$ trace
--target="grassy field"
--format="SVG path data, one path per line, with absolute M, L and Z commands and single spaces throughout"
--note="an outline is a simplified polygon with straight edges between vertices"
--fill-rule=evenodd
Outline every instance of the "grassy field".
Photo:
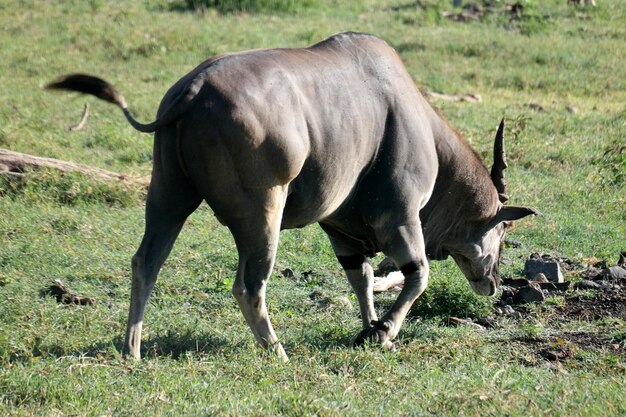
M 258 348 L 229 291 L 238 262 L 233 240 L 205 205 L 191 216 L 160 276 L 146 312 L 141 363 L 120 357 L 130 289 L 130 261 L 143 233 L 143 190 L 102 183 L 84 176 L 41 172 L 27 180 L 0 180 L 0 415 L 71 415 L 448 415 L 453 416 L 626 415 L 626 349 L 612 350 L 601 345 L 571 342 L 564 336 L 581 333 L 599 336 L 609 344 L 626 344 L 626 318 L 610 316 L 569 322 L 557 328 L 553 321 L 567 294 L 532 309 L 522 319 L 500 318 L 494 330 L 446 326 L 448 316 L 489 316 L 493 300 L 474 296 L 458 268 L 450 261 L 431 264 L 431 284 L 399 335 L 399 352 L 392 354 L 375 348 L 353 349 L 349 344 L 359 329 L 358 307 L 324 234 L 315 226 L 283 233 L 268 296 L 269 313 L 292 362 L 283 366 Z M 564 0 L 525 0 L 519 17 L 506 12 L 486 13 L 481 19 L 458 23 L 441 15 L 452 10 L 451 1 L 367 0 L 346 3 L 331 0 L 287 1 L 59 1 L 0 0 L 0 148 L 78 162 L 133 175 L 148 175 L 151 168 L 151 137 L 134 131 L 115 107 L 86 97 L 46 93 L 41 87 L 63 73 L 80 71 L 101 75 L 120 88 L 140 120 L 151 121 L 163 93 L 180 77 L 211 55 L 250 48 L 304 46 L 344 30 L 369 32 L 382 37 L 398 50 L 417 84 L 423 89 L 451 94 L 478 93 L 481 103 L 434 102 L 490 164 L 493 134 L 502 115 L 507 117 L 508 180 L 512 203 L 538 207 L 545 217 L 521 221 L 509 236 L 522 247 L 506 249 L 503 276 L 521 276 L 524 258 L 532 251 L 567 257 L 584 264 L 607 258 L 612 264 L 626 245 L 626 3 L 619 0 L 597 0 L 597 7 L 573 7 Z M 97 302 L 92 306 L 65 306 L 41 293 L 57 279 Z M 537 355 L 533 340 L 567 346 L 573 353 L 566 361 L 548 361 Z M 92 112 L 84 131 L 69 132 L 67 127 L 76 123 L 87 100 Z M 387 309 L 395 295 L 377 295 L 377 309 Z M 296 276 L 285 278 L 279 272 L 289 267 Z M 495 2 L 498 9 L 513 1 Z

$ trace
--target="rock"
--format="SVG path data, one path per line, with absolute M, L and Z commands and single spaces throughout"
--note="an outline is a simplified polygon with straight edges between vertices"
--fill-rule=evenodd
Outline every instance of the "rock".
M 609 292 L 614 292 L 619 291 L 621 290 L 621 286 L 617 284 L 612 284 L 603 282 L 602 284 L 601 282 L 602 289 Z
M 509 286 L 505 285 L 501 285 L 503 286 L 500 286 L 500 290 L 502 291 L 501 298 L 504 299 L 509 297 L 513 297 L 517 292 L 518 291 L 516 288 Z
M 527 286 L 520 288 L 516 295 L 513 298 L 514 303 L 526 304 L 527 303 L 542 302 L 545 300 L 545 296 L 543 292 L 537 284 L 531 284 Z
M 523 317 L 521 312 L 517 311 L 510 305 L 505 305 L 502 309 L 504 315 L 510 318 L 516 319 L 520 319 Z
M 568 104 L 565 108 L 568 113 L 572 114 L 572 115 L 577 113 L 578 111 L 576 107 L 569 105 Z
M 511 305 L 507 305 L 502 308 L 503 312 L 503 314 L 508 315 L 514 314 L 515 312 L 515 311 Z
M 281 275 L 286 278 L 293 278 L 295 275 L 294 271 L 292 269 L 288 268 L 285 269 L 281 271 Z
M 623 268 L 619 266 L 612 266 L 603 271 L 604 276 L 607 278 L 617 281 L 619 281 L 623 279 L 626 279 L 626 269 Z
M 540 283 L 538 284 L 542 290 L 553 291 L 565 291 L 570 288 L 569 287 L 571 283 L 571 281 L 566 281 L 562 283 L 552 283 L 554 282 Z
M 518 291 L 518 289 L 511 286 L 505 285 L 501 285 L 499 289 L 501 290 L 501 294 L 500 298 L 499 305 L 504 306 L 506 306 L 513 303 L 513 298 Z
M 503 304 L 506 305 L 510 305 L 514 303 L 514 298 L 512 297 L 507 297 L 503 299 L 502 300 Z
M 560 283 L 564 282 L 563 276 L 558 262 L 552 258 L 547 256 L 542 257 L 537 254 L 534 254 L 526 260 L 524 269 L 526 279 L 532 279 L 540 273 L 544 274 L 547 279 L 552 282 L 556 282 Z
M 470 319 L 463 319 L 455 317 L 449 317 L 448 321 L 450 325 L 455 327 L 466 326 L 471 327 L 477 330 L 483 331 L 486 330 L 483 326 L 477 323 L 476 323 Z
M 540 283 L 547 283 L 549 282 L 545 274 L 543 273 L 538 273 L 531 281 L 531 282 L 539 284 Z
M 584 290 L 593 289 L 597 290 L 602 288 L 602 285 L 596 282 L 589 280 L 584 279 L 574 284 L 574 288 L 578 290 Z
M 507 286 L 511 288 L 520 288 L 526 286 L 530 284 L 529 280 L 525 279 L 517 279 L 507 278 L 502 280 L 503 286 L 500 287 L 502 288 L 506 286 Z

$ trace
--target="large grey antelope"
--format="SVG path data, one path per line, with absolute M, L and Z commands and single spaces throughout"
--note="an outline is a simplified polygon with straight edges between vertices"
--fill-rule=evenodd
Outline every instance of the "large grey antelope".
M 409 309 L 427 286 L 430 261 L 452 256 L 477 294 L 493 296 L 499 283 L 498 261 L 505 230 L 510 222 L 538 212 L 531 208 L 508 206 L 503 171 L 506 167 L 502 122 L 496 134 L 493 167 L 490 174 L 472 148 L 421 95 L 396 52 L 386 42 L 369 34 L 343 33 L 306 48 L 256 50 L 218 56 L 205 61 L 171 87 L 162 100 L 155 121 L 143 125 L 129 111 L 124 97 L 108 82 L 89 75 L 67 75 L 47 87 L 88 93 L 120 106 L 131 126 L 142 132 L 154 132 L 153 168 L 146 206 L 146 226 L 143 240 L 132 260 L 132 290 L 124 351 L 139 358 L 144 309 L 159 271 L 187 217 L 205 200 L 233 235 L 240 259 L 232 292 L 258 343 L 288 360 L 268 317 L 265 300 L 266 285 L 273 267 L 280 229 L 300 228 L 316 222 L 324 229 L 358 299 L 363 328 L 356 341 L 374 341 L 390 349 Z M 405 276 L 404 286 L 393 306 L 380 318 L 373 306 L 373 272 L 367 258 L 381 251 L 392 259 Z

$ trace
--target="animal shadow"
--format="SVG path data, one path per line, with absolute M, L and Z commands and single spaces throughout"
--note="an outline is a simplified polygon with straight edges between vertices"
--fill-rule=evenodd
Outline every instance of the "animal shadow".
M 215 353 L 232 344 L 229 340 L 202 333 L 193 333 L 189 332 L 181 333 L 172 331 L 164 335 L 155 336 L 143 341 L 141 352 L 142 357 L 152 358 L 166 356 L 170 357 L 173 359 L 178 359 L 188 353 L 195 354 L 208 354 Z

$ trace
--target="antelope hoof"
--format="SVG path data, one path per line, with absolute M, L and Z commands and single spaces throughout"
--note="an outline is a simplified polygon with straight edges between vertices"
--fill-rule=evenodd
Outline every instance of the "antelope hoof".
M 120 353 L 121 353 L 122 358 L 131 360 L 140 361 L 141 360 L 141 356 L 139 355 L 126 350 L 122 350 Z
M 122 357 L 129 359 L 137 360 L 141 360 L 141 356 L 139 346 L 135 347 L 131 346 L 128 342 L 125 342 L 124 346 L 122 348 L 120 354 L 121 352 Z
M 376 321 L 372 321 L 372 326 L 360 332 L 355 339 L 352 346 L 358 347 L 363 346 L 366 344 L 371 344 L 375 343 L 381 345 L 385 349 L 391 352 L 396 352 L 396 345 L 391 340 L 389 336 L 389 332 L 391 328 L 388 322 Z
M 289 359 L 281 343 L 277 342 L 268 346 L 268 349 L 274 358 L 278 359 L 280 362 L 284 363 L 288 363 Z

